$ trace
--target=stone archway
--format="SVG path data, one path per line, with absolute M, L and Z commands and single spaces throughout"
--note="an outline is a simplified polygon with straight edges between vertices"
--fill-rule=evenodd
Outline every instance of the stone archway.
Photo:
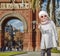
M 10 19 L 11 21 L 11 17 L 14 17 L 22 21 L 24 26 L 24 32 L 27 32 L 27 23 L 24 17 L 23 18 L 20 14 L 16 13 L 9 13 L 5 15 L 1 18 L 0 25 L 0 40 L 1 38 L 0 43 L 1 41 L 0 45 L 0 49 L 3 45 L 3 40 L 4 42 L 3 36 L 4 38 L 3 34 L 4 36 L 4 27 L 5 23 L 9 21 Z
M 8 18 L 9 17 L 15 17 L 19 19 L 23 22 L 24 26 L 24 31 L 27 31 L 27 23 L 25 19 L 23 19 L 25 18 L 20 15 L 22 14 L 16 13 L 9 13 L 5 15 L 1 18 L 1 20 L 0 24 L 1 22 L 0 26 L 2 26 L 2 25 L 5 19 L 6 21 Z M 1 31 L 1 27 L 0 28 Z

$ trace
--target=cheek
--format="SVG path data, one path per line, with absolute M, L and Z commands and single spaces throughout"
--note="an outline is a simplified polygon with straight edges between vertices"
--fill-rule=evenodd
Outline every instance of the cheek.
M 40 18 L 41 22 L 43 19 L 44 18 Z
M 45 19 L 48 20 L 48 18 Z

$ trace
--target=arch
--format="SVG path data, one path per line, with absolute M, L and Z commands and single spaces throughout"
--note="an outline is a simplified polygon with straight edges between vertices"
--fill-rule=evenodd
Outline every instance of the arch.
M 5 14 L 1 19 L 1 23 L 0 21 L 1 25 L 0 23 L 0 29 L 1 31 L 1 27 L 4 21 L 4 20 L 8 20 L 10 16 L 11 17 L 15 17 L 22 21 L 24 26 L 24 32 L 28 31 L 27 30 L 27 22 L 23 16 L 21 14 L 17 13 L 7 13 L 9 14 Z

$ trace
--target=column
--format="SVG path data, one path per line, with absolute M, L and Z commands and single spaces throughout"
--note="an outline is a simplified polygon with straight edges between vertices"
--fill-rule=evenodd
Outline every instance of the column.
M 32 31 L 29 31 L 28 34 L 28 51 L 33 51 L 32 42 Z
M 28 9 L 30 10 L 30 20 L 28 22 L 28 49 L 29 51 L 33 51 L 32 40 L 32 18 L 33 20 L 32 15 L 33 17 L 32 13 L 32 9 Z
M 36 9 L 36 30 L 37 28 L 36 33 L 36 46 L 35 50 L 38 51 L 40 51 L 40 45 L 41 37 L 40 30 L 38 30 L 38 24 L 40 23 L 38 15 L 39 11 L 39 9 Z

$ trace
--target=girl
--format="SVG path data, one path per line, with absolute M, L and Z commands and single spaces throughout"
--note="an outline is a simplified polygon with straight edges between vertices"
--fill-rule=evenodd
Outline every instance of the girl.
M 38 27 L 39 29 L 39 31 L 40 29 L 42 34 L 41 41 L 41 56 L 45 56 L 45 52 L 47 52 L 47 56 L 51 56 L 51 50 L 53 47 L 57 47 L 57 41 L 58 41 L 56 29 L 54 22 L 50 19 L 49 18 L 48 13 L 45 11 L 40 11 L 39 14 L 40 23 Z

